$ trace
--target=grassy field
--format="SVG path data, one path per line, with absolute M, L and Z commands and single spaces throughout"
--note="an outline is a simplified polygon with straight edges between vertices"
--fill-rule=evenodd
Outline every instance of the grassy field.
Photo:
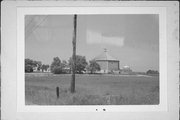
M 41 74 L 26 74 L 25 79 L 25 99 L 26 105 L 34 105 L 32 104 L 41 105 L 132 105 L 155 104 L 159 104 L 159 76 L 137 76 L 103 75 L 76 75 L 76 93 L 72 94 L 69 91 L 71 79 L 71 75 L 63 75 Z M 56 96 L 56 87 L 58 86 L 60 90 L 60 95 L 58 99 Z

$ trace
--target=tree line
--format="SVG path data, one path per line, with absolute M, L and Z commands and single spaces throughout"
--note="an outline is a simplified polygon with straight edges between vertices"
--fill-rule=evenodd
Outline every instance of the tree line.
M 49 67 L 49 65 L 44 64 L 43 65 L 41 61 L 38 61 L 27 58 L 26 60 L 25 58 L 25 72 L 33 72 L 35 67 L 38 71 L 42 70 L 42 72 L 48 69 Z
M 36 69 L 36 71 L 40 71 L 43 72 L 48 70 L 49 68 L 50 70 L 50 72 L 56 74 L 62 74 L 71 73 L 72 69 L 72 57 L 70 57 L 68 61 L 62 60 L 61 61 L 59 57 L 54 57 L 52 62 L 51 65 L 44 64 L 43 65 L 41 61 L 38 61 L 30 59 L 29 58 L 25 59 L 25 72 L 35 72 L 35 67 Z M 100 65 L 94 60 L 90 60 L 89 63 L 87 61 L 85 57 L 86 56 L 76 55 L 76 59 L 75 63 L 76 65 L 75 70 L 77 74 L 81 74 L 87 72 L 93 74 L 100 70 Z M 158 71 L 154 70 L 149 70 L 144 74 L 151 75 L 158 75 L 159 73 Z
M 148 70 L 146 73 L 146 74 L 151 75 L 158 75 L 160 73 L 156 70 Z
M 34 68 L 35 68 L 40 71 L 41 70 L 42 72 L 48 69 L 49 67 L 50 69 L 50 71 L 55 74 L 58 74 L 71 73 L 72 67 L 72 63 L 73 61 L 71 56 L 68 61 L 62 60 L 61 61 L 59 57 L 54 57 L 52 62 L 50 66 L 48 65 L 42 64 L 42 62 L 41 61 L 37 61 L 30 59 L 29 58 L 25 59 L 25 72 L 34 72 Z M 75 64 L 76 65 L 75 70 L 77 74 L 81 74 L 87 72 L 88 70 L 90 74 L 95 73 L 95 72 L 100 70 L 100 65 L 94 60 L 90 60 L 89 63 L 87 61 L 85 57 L 86 56 L 76 55 L 76 59 Z

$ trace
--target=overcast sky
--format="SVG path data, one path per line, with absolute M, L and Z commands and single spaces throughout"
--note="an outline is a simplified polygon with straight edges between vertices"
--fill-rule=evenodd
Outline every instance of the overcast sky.
M 140 14 L 142 15 L 78 15 L 77 26 L 77 54 L 85 56 L 87 60 L 90 60 L 102 53 L 104 48 L 107 48 L 108 53 L 120 61 L 120 67 L 126 65 L 130 66 L 133 71 L 137 71 L 144 72 L 150 69 L 159 70 L 159 20 L 158 15 L 146 15 Z M 53 57 L 57 56 L 62 60 L 68 60 L 71 55 L 72 57 L 72 45 L 73 23 L 73 15 L 61 15 L 39 16 L 31 16 L 25 16 L 25 57 L 41 61 L 45 64 L 51 64 Z

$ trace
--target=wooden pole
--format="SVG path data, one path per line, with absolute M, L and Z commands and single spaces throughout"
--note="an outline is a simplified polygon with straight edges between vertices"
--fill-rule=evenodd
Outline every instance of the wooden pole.
M 72 46 L 73 44 L 73 49 L 72 62 L 73 60 L 72 65 L 72 73 L 71 88 L 71 93 L 74 93 L 75 91 L 75 79 L 76 65 L 76 61 L 75 63 L 76 59 L 76 35 L 77 21 L 77 16 L 75 13 L 74 17 L 74 21 L 73 19 L 74 23 L 73 37 Z

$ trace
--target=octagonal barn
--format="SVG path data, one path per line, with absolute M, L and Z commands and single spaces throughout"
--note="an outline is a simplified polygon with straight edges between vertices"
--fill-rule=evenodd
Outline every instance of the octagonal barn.
M 109 55 L 106 49 L 103 50 L 105 51 L 98 56 L 93 59 L 100 65 L 100 69 L 101 67 L 100 73 L 111 73 L 117 71 L 119 71 L 120 65 L 119 64 L 119 60 L 116 59 Z

